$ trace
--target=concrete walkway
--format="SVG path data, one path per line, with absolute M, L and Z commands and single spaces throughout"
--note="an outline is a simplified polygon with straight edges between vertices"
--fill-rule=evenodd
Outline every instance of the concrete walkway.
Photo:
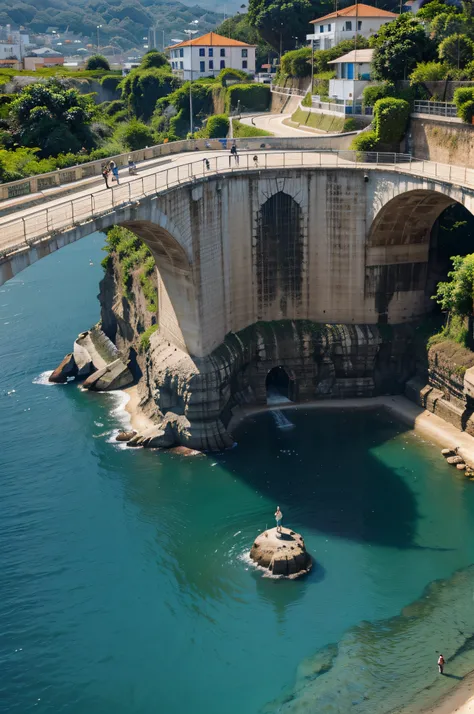
M 242 117 L 241 123 L 271 132 L 274 136 L 281 137 L 295 137 L 321 135 L 326 135 L 326 132 L 322 131 L 301 129 L 287 125 L 283 121 L 291 119 L 292 114 L 267 114 L 254 115 L 251 117 Z

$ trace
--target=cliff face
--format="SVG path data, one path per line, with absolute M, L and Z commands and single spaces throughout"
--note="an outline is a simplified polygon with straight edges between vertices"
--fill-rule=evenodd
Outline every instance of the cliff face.
M 156 304 L 150 304 L 150 297 L 146 295 L 143 284 L 143 265 L 137 266 L 131 273 L 127 288 L 125 288 L 124 271 L 123 264 L 116 254 L 110 254 L 104 276 L 100 284 L 99 300 L 101 309 L 101 326 L 103 331 L 115 345 L 123 361 L 127 363 L 138 385 L 138 389 L 142 402 L 141 407 L 149 417 L 154 417 L 154 410 L 150 402 L 148 371 L 147 351 L 149 344 L 149 336 L 158 325 Z M 157 287 L 156 269 L 148 277 L 147 287 L 149 292 L 151 285 L 156 295 Z

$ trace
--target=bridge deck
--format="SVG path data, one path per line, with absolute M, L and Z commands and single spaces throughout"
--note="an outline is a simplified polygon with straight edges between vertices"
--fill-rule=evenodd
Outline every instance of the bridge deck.
M 474 187 L 474 171 L 465 168 L 412 159 L 405 155 L 389 154 L 378 154 L 362 155 L 349 151 L 251 151 L 239 153 L 239 164 L 226 152 L 212 151 L 178 154 L 174 155 L 171 162 L 159 167 L 142 165 L 139 177 L 129 177 L 126 169 L 119 185 L 107 190 L 103 183 L 83 187 L 78 181 L 76 193 L 49 200 L 40 206 L 23 207 L 21 201 L 15 213 L 0 218 L 0 257 L 5 258 L 55 234 L 109 212 L 116 207 L 133 203 L 140 199 L 204 177 L 251 170 L 307 168 L 349 168 L 367 171 L 380 169 L 449 182 L 461 186 Z M 205 158 L 210 161 L 210 170 L 206 169 Z M 31 200 L 31 196 L 24 196 L 24 204 Z

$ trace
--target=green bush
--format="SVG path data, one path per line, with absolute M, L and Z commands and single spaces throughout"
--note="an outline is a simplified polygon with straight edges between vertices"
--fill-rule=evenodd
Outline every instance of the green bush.
M 126 109 L 126 103 L 122 100 L 114 100 L 107 103 L 107 107 L 104 107 L 105 115 L 112 116 L 125 109 Z
M 410 114 L 410 106 L 408 102 L 402 99 L 387 97 L 376 102 L 374 108 L 374 116 L 373 123 L 374 131 L 378 141 L 385 144 L 395 144 L 400 142 L 405 133 Z
M 375 131 L 367 131 L 359 134 L 352 140 L 351 145 L 352 150 L 368 152 L 377 150 L 378 141 Z
M 99 54 L 96 54 L 89 57 L 86 63 L 85 68 L 87 70 L 105 70 L 110 71 L 110 66 L 108 60 L 104 56 Z
M 312 97 L 311 92 L 308 92 L 305 96 L 301 102 L 301 105 L 307 107 L 312 107 Z
M 100 81 L 101 86 L 106 90 L 112 92 L 117 91 L 119 85 L 122 80 L 122 77 L 118 75 L 105 75 Z
M 122 99 L 128 103 L 135 116 L 146 121 L 150 119 L 156 107 L 158 101 L 169 96 L 177 86 L 179 82 L 172 74 L 164 69 L 151 68 L 145 70 L 139 69 L 135 69 L 126 76 L 120 85 L 122 90 Z
M 465 122 L 471 124 L 474 114 L 474 100 L 469 100 L 460 106 L 457 112 L 458 116 Z
M 170 68 L 168 60 L 165 54 L 155 49 L 151 49 L 144 55 L 141 61 L 140 65 L 140 69 L 160 68 L 165 67 Z
M 284 54 L 281 59 L 281 71 L 288 76 L 301 78 L 306 77 L 311 75 L 311 48 L 307 47 L 290 51 Z
M 419 83 L 444 80 L 447 77 L 448 69 L 447 65 L 443 63 L 431 61 L 432 62 L 422 62 L 417 65 L 409 77 L 411 85 Z
M 158 325 L 154 324 L 148 328 L 141 334 L 140 338 L 139 353 L 143 353 L 149 350 L 150 344 L 150 339 L 153 334 L 158 330 Z
M 461 105 L 466 102 L 474 99 L 474 87 L 460 87 L 455 90 L 453 100 L 457 108 L 459 109 Z
M 227 137 L 228 132 L 229 128 L 229 120 L 227 116 L 223 114 L 220 114 L 211 116 L 207 121 L 206 128 L 206 134 L 208 138 L 223 138 Z
M 239 103 L 241 111 L 251 111 L 258 112 L 267 110 L 270 104 L 271 96 L 270 88 L 268 85 L 254 83 L 256 84 L 240 84 L 229 87 L 227 91 L 226 104 L 229 110 L 236 109 Z
M 118 135 L 120 139 L 124 142 L 128 149 L 133 151 L 155 145 L 155 136 L 153 130 L 145 124 L 137 120 L 133 120 L 120 129 Z
M 228 67 L 222 69 L 219 73 L 217 77 L 217 81 L 221 82 L 224 87 L 226 84 L 227 80 L 248 80 L 248 75 L 245 71 Z
M 395 94 L 395 86 L 390 82 L 386 82 L 379 84 L 366 86 L 363 91 L 362 97 L 364 106 L 374 106 L 378 100 L 388 97 L 393 97 Z
M 313 94 L 323 96 L 329 95 L 329 81 L 335 77 L 335 71 L 330 70 L 323 72 L 319 72 L 314 75 L 313 88 Z

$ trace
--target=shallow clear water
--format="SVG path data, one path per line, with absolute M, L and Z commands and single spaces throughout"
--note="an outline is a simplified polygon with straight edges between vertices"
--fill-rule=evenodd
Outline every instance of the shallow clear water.
M 48 387 L 39 376 L 55 366 L 70 348 L 75 335 L 99 319 L 97 299 L 102 239 L 96 235 L 49 257 L 0 288 L 0 646 L 0 712 L 62 714 L 147 714 L 158 711 L 170 714 L 256 714 L 263 711 L 381 714 L 412 701 L 423 688 L 423 702 L 457 681 L 436 676 L 436 651 L 443 650 L 451 675 L 460 676 L 474 665 L 470 639 L 473 618 L 474 488 L 440 459 L 440 452 L 382 413 L 283 411 L 294 429 L 270 412 L 244 422 L 237 435 L 238 447 L 222 454 L 189 459 L 162 453 L 122 449 L 110 442 L 121 417 L 120 396 L 82 393 L 75 384 Z M 285 523 L 301 531 L 316 562 L 310 577 L 294 583 L 264 578 L 244 558 L 257 532 L 272 523 L 276 504 L 282 508 Z

